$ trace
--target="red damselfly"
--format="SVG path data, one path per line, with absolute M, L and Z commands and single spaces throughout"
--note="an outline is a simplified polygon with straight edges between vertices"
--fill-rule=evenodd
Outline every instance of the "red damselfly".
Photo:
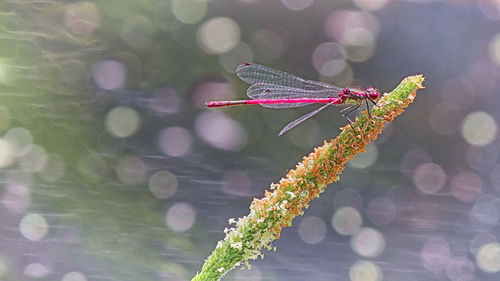
M 247 94 L 250 100 L 216 101 L 205 102 L 206 107 L 222 107 L 238 105 L 258 104 L 265 107 L 274 108 L 288 108 L 304 106 L 317 103 L 324 103 L 325 105 L 291 122 L 280 131 L 279 135 L 281 135 L 309 118 L 315 115 L 330 105 L 344 105 L 348 106 L 340 111 L 343 117 L 351 124 L 349 115 L 360 107 L 365 102 L 369 117 L 371 117 L 368 101 L 376 105 L 376 101 L 380 96 L 379 92 L 372 88 L 368 88 L 364 90 L 337 87 L 323 82 L 307 80 L 292 74 L 261 65 L 252 63 L 244 63 L 236 68 L 236 75 L 242 80 L 252 85 L 247 89 Z

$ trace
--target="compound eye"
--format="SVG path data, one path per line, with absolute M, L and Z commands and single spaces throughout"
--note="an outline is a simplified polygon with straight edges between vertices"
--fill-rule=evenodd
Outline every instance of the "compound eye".
M 377 92 L 374 92 L 370 93 L 370 98 L 373 100 L 375 100 L 379 98 L 379 93 Z

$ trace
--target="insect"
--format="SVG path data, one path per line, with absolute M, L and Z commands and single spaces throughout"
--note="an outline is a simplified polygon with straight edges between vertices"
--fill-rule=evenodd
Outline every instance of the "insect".
M 274 108 L 288 108 L 304 106 L 319 103 L 324 103 L 325 105 L 293 121 L 284 127 L 278 134 L 281 135 L 308 119 L 317 114 L 330 105 L 345 105 L 347 107 L 339 111 L 349 124 L 353 124 L 349 115 L 365 103 L 369 117 L 372 118 L 369 103 L 370 102 L 377 106 L 376 102 L 380 95 L 378 91 L 372 88 L 368 88 L 364 90 L 337 87 L 323 82 L 307 80 L 292 74 L 261 65 L 252 63 L 244 63 L 236 68 L 236 75 L 242 80 L 252 85 L 247 89 L 247 94 L 250 100 L 216 101 L 211 101 L 204 103 L 208 108 L 238 105 L 258 104 L 265 107 Z

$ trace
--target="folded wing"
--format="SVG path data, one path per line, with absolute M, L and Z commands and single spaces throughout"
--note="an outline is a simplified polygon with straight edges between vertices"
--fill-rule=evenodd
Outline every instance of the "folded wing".
M 333 103 L 329 103 L 325 105 L 295 120 L 291 122 L 287 125 L 280 131 L 278 135 L 280 136 L 291 129 L 308 119 L 315 115 Z
M 292 74 L 291 74 L 262 65 L 251 63 L 244 63 L 237 67 L 236 74 L 240 79 L 252 85 L 261 83 L 265 84 L 269 84 L 301 89 L 306 90 L 314 90 L 329 89 L 333 91 L 340 92 L 341 88 L 325 83 L 317 81 L 307 80 Z

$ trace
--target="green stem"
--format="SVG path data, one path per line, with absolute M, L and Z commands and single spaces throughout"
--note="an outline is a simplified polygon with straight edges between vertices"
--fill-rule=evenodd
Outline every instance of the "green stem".
M 201 271 L 191 280 L 196 281 L 204 280 L 209 281 L 218 280 L 231 269 L 238 266 L 243 262 L 248 265 L 248 260 L 263 256 L 261 248 L 272 249 L 272 241 L 278 239 L 282 228 L 292 225 L 292 220 L 298 215 L 303 215 L 303 209 L 308 207 L 311 200 L 319 196 L 329 183 L 336 182 L 346 163 L 357 154 L 364 151 L 371 140 L 375 140 L 385 125 L 403 112 L 405 107 L 412 102 L 418 89 L 423 88 L 422 84 L 424 79 L 422 75 L 408 76 L 399 86 L 390 93 L 384 95 L 372 111 L 373 118 L 368 118 L 367 114 L 363 114 L 351 125 L 345 126 L 338 137 L 317 148 L 307 156 L 277 184 L 271 184 L 271 191 L 266 191 L 265 197 L 261 199 L 254 199 L 250 207 L 250 213 L 237 221 L 230 219 L 230 224 L 235 223 L 236 227 L 225 230 L 226 236 L 224 240 L 220 241 L 215 249 L 205 262 Z

